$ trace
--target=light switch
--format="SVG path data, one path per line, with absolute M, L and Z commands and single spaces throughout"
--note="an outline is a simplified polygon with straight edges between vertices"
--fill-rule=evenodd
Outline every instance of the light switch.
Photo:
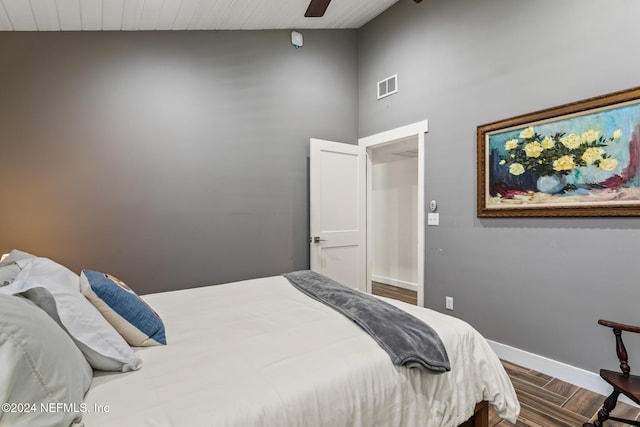
M 428 225 L 431 226 L 435 226 L 439 225 L 439 213 L 428 213 L 427 222 Z

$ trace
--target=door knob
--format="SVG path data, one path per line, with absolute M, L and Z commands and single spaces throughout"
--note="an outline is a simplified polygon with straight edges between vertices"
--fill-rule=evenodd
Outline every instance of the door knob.
M 314 236 L 313 239 L 313 243 L 317 243 L 316 244 L 321 242 L 323 241 L 327 241 L 324 239 L 322 239 L 318 236 Z

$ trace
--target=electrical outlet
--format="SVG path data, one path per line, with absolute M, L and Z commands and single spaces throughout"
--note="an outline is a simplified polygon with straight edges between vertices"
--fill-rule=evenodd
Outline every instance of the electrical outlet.
M 435 226 L 439 225 L 439 213 L 428 213 L 427 216 L 427 225 L 430 226 Z
M 451 310 L 453 310 L 453 297 L 446 296 L 446 300 L 445 303 L 446 309 Z

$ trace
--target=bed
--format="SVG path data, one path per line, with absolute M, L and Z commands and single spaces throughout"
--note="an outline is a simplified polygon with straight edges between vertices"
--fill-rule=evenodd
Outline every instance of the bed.
M 450 316 L 390 299 L 380 298 L 426 322 L 437 332 L 446 348 L 451 366 L 450 372 L 436 373 L 424 369 L 393 366 L 387 353 L 359 327 L 341 314 L 297 290 L 282 275 L 220 285 L 146 295 L 141 298 L 162 318 L 167 345 L 132 347 L 140 363 L 127 372 L 107 372 L 94 369 L 90 384 L 72 424 L 90 427 L 113 426 L 332 426 L 394 426 L 451 427 L 463 425 L 487 426 L 487 409 L 490 404 L 500 416 L 514 423 L 519 413 L 519 404 L 512 385 L 499 360 L 482 336 L 467 323 Z

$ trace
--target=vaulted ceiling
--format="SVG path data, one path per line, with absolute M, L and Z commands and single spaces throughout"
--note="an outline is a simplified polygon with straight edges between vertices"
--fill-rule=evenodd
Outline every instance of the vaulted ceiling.
M 304 15 L 310 0 L 0 0 L 0 31 L 102 31 L 175 30 L 243 30 L 264 29 L 359 28 L 391 6 L 399 0 L 332 0 L 324 16 L 320 18 L 305 18 Z

